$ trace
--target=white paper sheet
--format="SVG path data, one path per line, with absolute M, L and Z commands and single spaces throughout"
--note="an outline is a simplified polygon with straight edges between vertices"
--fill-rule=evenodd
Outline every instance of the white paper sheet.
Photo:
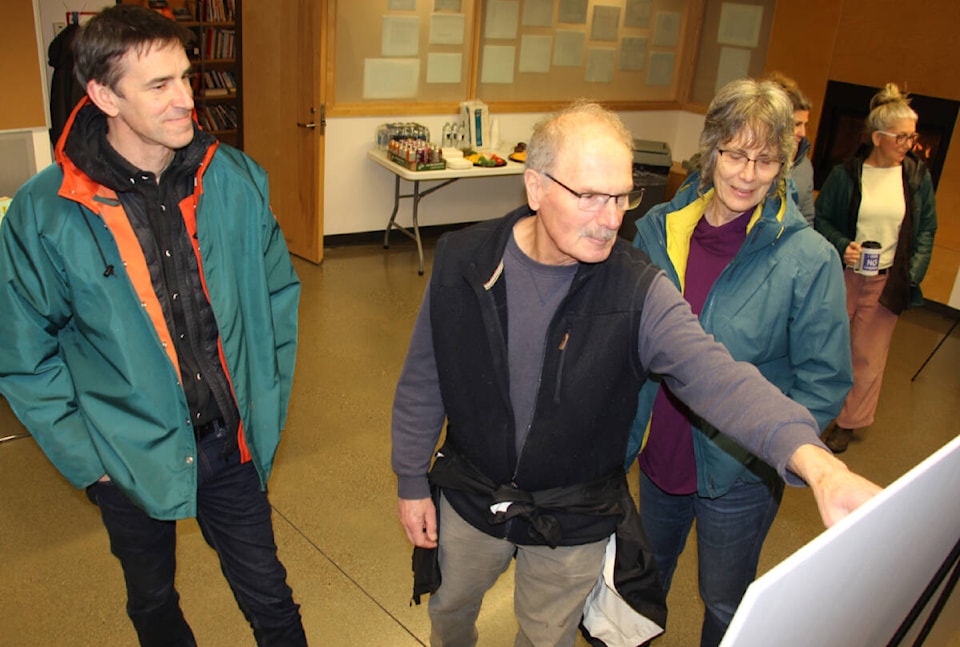
M 763 15 L 763 7 L 756 5 L 748 5 L 732 3 L 723 3 L 721 7 L 721 14 L 719 23 L 717 40 L 719 44 L 751 48 L 758 47 Z
M 553 0 L 524 0 L 523 4 L 522 25 L 534 27 L 550 27 L 553 23 Z
M 399 59 L 367 58 L 364 63 L 363 99 L 407 99 L 416 97 L 418 93 L 420 66 L 420 59 Z
M 651 12 L 652 0 L 627 0 L 626 3 L 624 19 L 624 27 L 633 28 L 649 27 Z
M 721 47 L 717 65 L 717 76 L 715 88 L 715 92 L 731 81 L 738 79 L 747 77 L 749 73 L 749 69 L 751 54 L 751 50 L 737 47 Z
M 585 81 L 593 83 L 612 83 L 613 77 L 615 58 L 615 48 L 590 48 L 588 52 L 587 63 L 585 75 Z
M 682 15 L 678 12 L 657 11 L 653 36 L 653 45 L 661 47 L 673 47 L 677 45 L 679 41 L 680 28 Z
M 673 70 L 675 57 L 672 52 L 652 52 L 650 56 L 650 62 L 647 77 L 647 85 L 665 86 L 672 84 L 674 74 Z
M 419 55 L 419 44 L 420 22 L 419 17 L 413 16 L 392 16 L 386 15 L 382 17 L 381 48 L 381 57 L 410 57 Z
M 591 39 L 597 41 L 616 41 L 618 35 L 620 12 L 620 7 L 603 5 L 594 6 L 592 23 L 591 28 Z
M 438 11 L 461 12 L 461 0 L 435 0 L 434 7 L 434 11 Z
M 388 5 L 388 10 L 405 10 L 412 11 L 416 10 L 416 0 L 389 0 Z
M 514 39 L 517 35 L 519 15 L 519 0 L 491 0 L 487 6 L 486 13 L 485 30 L 484 34 L 486 39 Z
M 558 22 L 572 24 L 585 24 L 587 18 L 588 0 L 560 0 L 558 18 Z
M 460 83 L 462 79 L 462 53 L 429 53 L 427 59 L 427 73 L 426 82 L 435 84 L 450 83 Z
M 555 32 L 555 43 L 553 55 L 553 66 L 580 67 L 583 63 L 585 40 L 585 36 L 584 32 L 568 30 L 559 30 Z
M 642 70 L 645 64 L 647 49 L 647 38 L 633 37 L 625 37 L 621 40 L 620 59 L 619 69 L 626 71 L 631 71 Z
M 498 83 L 509 84 L 514 82 L 514 66 L 516 50 L 515 46 L 497 45 L 485 45 L 483 49 L 482 60 L 481 83 Z
M 431 14 L 430 25 L 430 35 L 429 40 L 430 44 L 445 45 L 462 45 L 464 41 L 465 23 L 465 17 L 461 14 L 435 14 Z
M 550 59 L 552 44 L 552 36 L 524 35 L 521 39 L 520 53 L 518 71 L 532 73 L 547 73 L 550 69 Z

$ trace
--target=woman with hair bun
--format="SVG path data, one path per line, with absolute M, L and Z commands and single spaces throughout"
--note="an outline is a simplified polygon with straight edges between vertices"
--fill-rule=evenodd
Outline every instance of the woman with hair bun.
M 825 443 L 837 454 L 847 449 L 853 431 L 873 424 L 890 343 L 899 314 L 905 309 L 923 304 L 920 285 L 929 264 L 937 223 L 934 191 L 930 173 L 921 159 L 912 150 L 917 142 L 917 114 L 910 106 L 910 98 L 895 84 L 889 83 L 871 99 L 865 130 L 870 139 L 849 160 L 833 168 L 823 185 L 816 201 L 815 227 L 837 250 L 843 260 L 847 310 L 850 319 L 854 385 L 834 423 L 824 435 Z M 879 243 L 879 262 L 876 267 L 859 268 L 862 245 L 865 241 Z

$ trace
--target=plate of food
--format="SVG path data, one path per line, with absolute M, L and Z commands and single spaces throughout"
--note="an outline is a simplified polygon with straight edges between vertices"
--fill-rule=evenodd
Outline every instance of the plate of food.
M 465 155 L 464 159 L 471 161 L 475 167 L 500 167 L 506 165 L 506 160 L 495 154 L 490 153 L 485 155 L 478 153 L 474 153 L 470 155 Z
M 511 160 L 520 163 L 525 163 L 526 157 L 526 146 L 525 142 L 520 142 L 515 146 L 514 151 L 507 157 Z

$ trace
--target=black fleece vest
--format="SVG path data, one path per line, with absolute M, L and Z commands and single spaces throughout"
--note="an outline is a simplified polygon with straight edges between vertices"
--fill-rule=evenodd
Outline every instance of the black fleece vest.
M 431 323 L 442 396 L 447 416 L 446 442 L 496 484 L 510 484 L 529 492 L 595 481 L 623 465 L 629 431 L 636 412 L 637 394 L 646 374 L 638 359 L 638 330 L 644 298 L 658 269 L 642 253 L 618 239 L 607 262 L 580 265 L 569 292 L 551 322 L 546 340 L 521 340 L 525 343 L 546 343 L 532 426 L 520 456 L 516 455 L 514 420 L 509 392 L 504 276 L 494 279 L 515 222 L 532 213 L 524 207 L 499 220 L 487 222 L 444 236 L 438 243 L 431 282 Z M 476 527 L 493 536 L 506 537 L 519 544 L 542 543 L 531 537 L 522 519 L 495 527 L 487 522 L 489 500 L 466 492 L 444 492 L 457 512 Z M 564 532 L 560 545 L 577 545 L 601 539 L 612 532 L 616 521 L 586 515 L 558 514 Z

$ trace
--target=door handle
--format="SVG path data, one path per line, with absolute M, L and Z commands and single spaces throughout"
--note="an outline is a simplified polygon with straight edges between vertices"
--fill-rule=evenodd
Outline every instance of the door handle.
M 297 122 L 297 126 L 303 128 L 310 129 L 314 129 L 317 127 L 317 123 L 313 122 L 306 123 L 302 122 Z

